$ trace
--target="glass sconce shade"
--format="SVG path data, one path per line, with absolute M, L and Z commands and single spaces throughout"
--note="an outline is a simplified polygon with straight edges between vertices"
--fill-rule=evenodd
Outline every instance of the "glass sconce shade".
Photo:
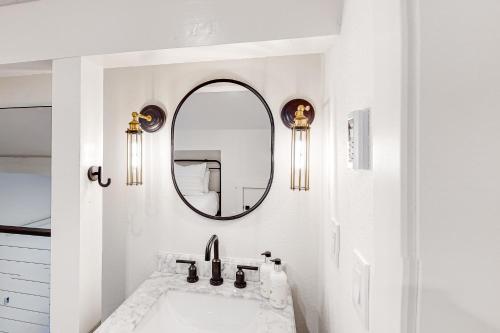
M 310 126 L 315 116 L 314 108 L 308 101 L 301 99 L 294 99 L 285 104 L 281 112 L 281 117 L 284 124 L 292 130 L 291 155 L 291 179 L 290 186 L 291 190 L 308 191 L 310 188 L 309 184 L 310 172 Z
M 142 148 L 143 141 L 142 137 L 143 131 L 150 133 L 156 132 L 162 128 L 166 119 L 166 112 L 158 106 L 154 105 L 148 105 L 142 109 L 140 113 L 132 112 L 132 118 L 126 131 L 127 135 L 127 185 L 143 185 L 142 172 L 143 174 L 142 167 L 143 163 Z
M 142 185 L 142 130 L 135 131 L 127 130 L 127 185 Z
M 291 169 L 291 190 L 309 190 L 309 171 L 310 167 L 309 162 L 310 130 L 309 126 L 305 127 L 296 127 L 292 128 Z

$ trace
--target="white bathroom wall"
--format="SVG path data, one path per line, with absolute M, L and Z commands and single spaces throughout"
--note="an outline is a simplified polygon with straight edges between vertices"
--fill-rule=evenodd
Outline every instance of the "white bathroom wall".
M 500 2 L 493 0 L 478 1 L 421 0 L 411 13 L 415 26 L 415 38 L 412 42 L 417 69 L 415 76 L 415 106 L 417 113 L 418 165 L 418 183 L 419 241 L 421 265 L 421 282 L 419 332 L 424 333 L 452 332 L 461 333 L 477 332 L 486 333 L 500 332 L 500 289 L 498 285 L 500 278 L 500 226 L 499 222 L 500 156 L 498 152 L 500 114 L 499 110 L 500 52 Z
M 318 244 L 321 200 L 322 146 L 322 90 L 321 57 L 317 55 L 185 64 L 138 68 L 107 70 L 105 74 L 104 149 L 104 173 L 113 179 L 113 185 L 104 191 L 104 253 L 103 310 L 107 316 L 155 270 L 155 256 L 158 250 L 192 253 L 202 253 L 211 234 L 219 234 L 222 256 L 258 258 L 262 251 L 269 250 L 287 262 L 287 270 L 294 293 L 296 316 L 299 332 L 318 332 Z M 202 81 L 223 77 L 238 79 L 250 84 L 264 96 L 273 112 L 276 130 L 275 177 L 270 193 L 262 205 L 250 215 L 235 221 L 219 222 L 203 218 L 192 212 L 180 199 L 174 189 L 170 173 L 170 124 L 176 105 L 191 88 Z M 289 188 L 290 153 L 290 131 L 281 123 L 279 112 L 282 104 L 292 97 L 306 97 L 316 106 L 317 116 L 312 129 L 311 192 L 292 192 Z M 140 187 L 126 187 L 126 140 L 124 132 L 130 119 L 130 113 L 139 110 L 147 103 L 160 103 L 169 113 L 166 127 L 156 134 L 145 134 L 144 185 Z
M 62 58 L 66 57 L 173 48 L 200 45 L 210 45 L 330 35 L 338 31 L 337 14 L 341 1 L 335 0 L 315 0 L 306 2 L 298 0 L 276 0 L 271 2 L 263 0 L 247 2 L 225 0 L 189 1 L 161 0 L 135 1 L 131 0 L 89 0 L 85 1 L 43 0 L 17 5 L 8 6 L 0 8 L 0 44 L 2 48 L 0 63 Z
M 322 281 L 319 288 L 324 292 L 321 301 L 321 332 L 358 333 L 367 331 L 353 306 L 352 293 L 354 258 L 353 250 L 357 250 L 370 265 L 369 306 L 369 331 L 380 333 L 400 333 L 402 329 L 402 271 L 403 261 L 401 240 L 403 171 L 402 146 L 405 140 L 402 136 L 402 47 L 401 6 L 400 1 L 377 1 L 345 0 L 341 32 L 333 48 L 325 55 L 325 109 L 329 110 L 324 136 L 324 141 L 329 143 L 324 152 L 327 167 L 323 175 L 328 180 L 323 188 L 324 206 L 321 226 L 322 244 Z M 370 109 L 371 166 L 369 170 L 352 170 L 347 167 L 347 116 L 349 112 L 366 108 Z M 334 222 L 340 225 L 340 244 L 339 267 L 335 263 L 332 255 L 333 239 L 332 235 Z

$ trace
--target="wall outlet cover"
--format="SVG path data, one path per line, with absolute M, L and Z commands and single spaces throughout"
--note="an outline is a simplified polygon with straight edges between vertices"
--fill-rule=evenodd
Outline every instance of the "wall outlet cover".
M 369 329 L 369 295 L 370 273 L 370 266 L 360 253 L 356 250 L 354 250 L 354 257 L 352 289 L 352 297 L 353 305 L 359 317 L 365 328 L 365 329 Z

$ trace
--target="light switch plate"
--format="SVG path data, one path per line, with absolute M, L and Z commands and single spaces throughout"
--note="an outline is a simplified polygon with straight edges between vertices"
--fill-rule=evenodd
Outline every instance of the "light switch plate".
M 369 329 L 369 295 L 370 273 L 370 266 L 368 263 L 357 250 L 354 250 L 353 278 L 352 283 L 352 299 L 354 307 L 365 328 L 365 329 Z
M 332 238 L 331 242 L 332 246 L 331 251 L 332 258 L 336 267 L 339 268 L 340 248 L 340 226 L 336 221 L 332 221 Z

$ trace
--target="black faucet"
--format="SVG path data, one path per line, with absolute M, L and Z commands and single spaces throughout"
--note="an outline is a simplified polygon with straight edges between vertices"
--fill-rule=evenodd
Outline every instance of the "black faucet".
M 219 246 L 218 239 L 217 235 L 213 235 L 209 240 L 206 247 L 205 256 L 205 261 L 210 261 L 211 255 L 212 244 L 214 244 L 214 258 L 212 261 L 212 277 L 210 280 L 210 284 L 216 286 L 222 285 L 223 279 L 221 276 L 221 261 L 219 257 Z

